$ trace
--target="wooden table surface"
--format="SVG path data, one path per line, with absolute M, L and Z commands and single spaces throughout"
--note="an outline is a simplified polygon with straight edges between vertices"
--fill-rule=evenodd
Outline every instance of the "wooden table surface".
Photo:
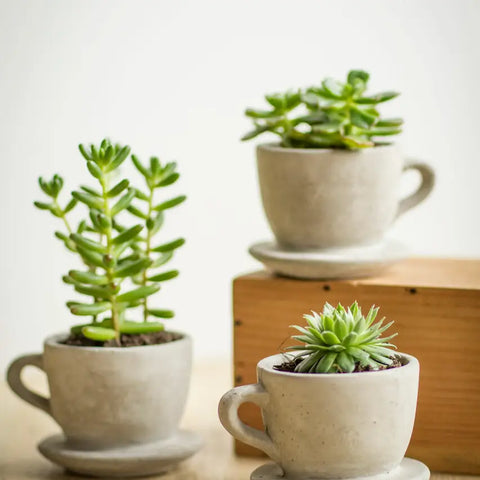
M 268 460 L 256 458 L 239 458 L 234 455 L 232 439 L 220 424 L 217 418 L 217 403 L 222 394 L 230 388 L 232 376 L 229 359 L 222 359 L 217 362 L 205 362 L 197 365 L 194 372 L 187 409 L 182 423 L 184 428 L 194 430 L 204 437 L 205 447 L 193 457 L 182 464 L 177 470 L 159 477 L 164 480 L 248 480 L 251 472 L 258 466 Z M 10 391 L 5 383 L 0 383 L 0 480 L 77 480 L 82 477 L 65 473 L 62 469 L 50 463 L 37 452 L 36 445 L 40 440 L 51 434 L 59 432 L 59 428 L 49 416 L 25 403 L 16 397 Z M 39 390 L 45 392 L 45 383 L 41 373 L 33 369 L 25 372 L 26 382 L 30 385 L 37 385 Z M 442 474 L 434 473 L 431 480 L 480 480 L 480 477 Z

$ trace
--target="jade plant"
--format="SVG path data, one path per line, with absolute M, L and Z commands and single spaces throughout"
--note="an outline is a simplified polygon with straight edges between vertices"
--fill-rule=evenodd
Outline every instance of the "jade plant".
M 378 139 L 401 133 L 402 118 L 381 118 L 377 106 L 400 95 L 392 90 L 370 95 L 366 94 L 370 74 L 361 70 L 350 70 L 344 83 L 331 78 L 324 79 L 320 85 L 296 89 L 285 92 L 264 95 L 269 107 L 264 110 L 248 108 L 244 114 L 253 120 L 254 129 L 243 136 L 241 140 L 249 140 L 268 131 L 280 137 L 280 146 L 298 148 L 325 148 L 356 149 L 372 147 L 389 143 Z
M 394 322 L 383 325 L 384 319 L 374 323 L 379 309 L 372 306 L 365 317 L 362 313 L 361 309 L 355 301 L 351 306 L 345 309 L 339 302 L 336 308 L 326 302 L 322 313 L 313 312 L 309 315 L 303 315 L 308 325 L 305 327 L 291 326 L 302 333 L 291 337 L 304 344 L 286 347 L 290 350 L 300 350 L 296 357 L 296 364 L 295 371 L 302 373 L 350 373 L 359 368 L 371 370 L 378 370 L 383 369 L 393 364 L 393 351 L 394 345 L 389 342 L 397 333 L 385 337 L 381 336 Z
M 129 179 L 121 177 L 119 168 L 130 155 L 130 147 L 115 145 L 105 138 L 98 146 L 79 146 L 80 153 L 84 157 L 86 166 L 96 184 L 94 187 L 83 185 L 73 192 L 63 208 L 58 199 L 65 181 L 57 174 L 49 181 L 39 178 L 40 187 L 49 198 L 49 202 L 34 202 L 36 207 L 49 211 L 63 222 L 64 231 L 56 231 L 55 236 L 71 251 L 77 254 L 83 265 L 83 269 L 72 269 L 63 278 L 64 283 L 71 284 L 75 291 L 87 297 L 85 301 L 72 300 L 66 303 L 73 315 L 91 317 L 89 321 L 71 328 L 72 335 L 81 335 L 95 341 L 119 341 L 121 334 L 137 334 L 163 331 L 164 325 L 159 321 L 150 321 L 150 317 L 169 318 L 175 316 L 172 310 L 152 308 L 149 303 L 149 297 L 160 289 L 160 283 L 176 277 L 180 273 L 176 270 L 159 271 L 172 257 L 175 250 L 184 244 L 184 239 L 180 238 L 160 244 L 155 239 L 163 224 L 165 211 L 182 203 L 187 198 L 183 195 L 157 203 L 156 193 L 176 182 L 179 176 L 174 162 L 162 164 L 157 157 L 151 157 L 148 165 L 143 164 L 135 155 L 131 155 L 131 161 L 145 181 L 145 188 L 141 189 L 132 185 Z M 86 206 L 86 214 L 74 228 L 70 215 L 77 205 Z M 131 309 L 141 309 L 141 321 L 133 321 L 127 317 Z

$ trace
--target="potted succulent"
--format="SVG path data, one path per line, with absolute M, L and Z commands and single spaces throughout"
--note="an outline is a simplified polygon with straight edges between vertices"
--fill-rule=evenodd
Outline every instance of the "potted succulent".
M 307 327 L 294 327 L 302 333 L 292 337 L 303 343 L 289 348 L 301 351 L 290 357 L 280 354 L 262 359 L 257 366 L 258 384 L 235 387 L 223 396 L 219 405 L 219 414 L 222 424 L 234 437 L 263 451 L 273 459 L 276 465 L 264 465 L 252 474 L 252 479 L 335 479 L 380 478 L 384 480 L 425 480 L 429 478 L 429 470 L 421 463 L 404 457 L 411 435 L 415 416 L 419 375 L 419 363 L 414 357 L 401 353 L 394 353 L 390 341 L 395 335 L 381 337 L 392 323 L 374 322 L 379 308 L 372 307 L 366 316 L 362 315 L 360 307 L 355 303 L 346 309 L 340 304 L 335 308 L 327 303 L 320 314 L 305 315 Z M 265 427 L 263 432 L 243 424 L 238 418 L 237 409 L 243 402 L 253 402 L 260 406 Z
M 195 434 L 177 429 L 187 397 L 191 366 L 191 338 L 185 333 L 165 330 L 163 323 L 150 318 L 170 318 L 175 314 L 170 310 L 154 308 L 149 298 L 160 289 L 160 283 L 178 276 L 178 270 L 159 271 L 172 257 L 175 250 L 185 242 L 182 238 L 162 243 L 156 240 L 164 219 L 166 210 L 182 203 L 186 197 L 182 195 L 159 203 L 156 194 L 179 179 L 175 163 L 163 164 L 154 156 L 146 166 L 133 154 L 131 160 L 144 179 L 146 189 L 134 187 L 130 180 L 119 175 L 119 168 L 131 153 L 128 146 L 113 145 L 104 139 L 99 146 L 79 147 L 90 173 L 96 182 L 96 187 L 80 186 L 62 208 L 59 199 L 64 180 L 57 174 L 49 181 L 39 178 L 40 187 L 49 198 L 47 202 L 34 202 L 38 208 L 49 211 L 63 223 L 63 231 L 56 231 L 55 236 L 80 259 L 79 267 L 70 270 L 62 280 L 87 299 L 68 301 L 67 305 L 71 313 L 87 320 L 72 327 L 69 333 L 55 335 L 46 339 L 43 354 L 26 355 L 15 360 L 8 369 L 7 378 L 11 389 L 26 401 L 50 414 L 65 433 L 48 438 L 39 444 L 39 449 L 47 458 L 75 472 L 100 476 L 144 475 L 167 470 L 197 450 L 201 443 Z M 31 391 L 22 382 L 20 375 L 25 365 L 34 365 L 46 372 L 51 398 L 46 398 Z M 77 205 L 84 205 L 87 213 L 75 229 L 70 217 Z M 139 322 L 133 319 L 136 310 L 139 314 Z
M 345 83 L 327 77 L 320 85 L 264 96 L 269 106 L 267 110 L 247 109 L 245 113 L 254 123 L 254 129 L 241 139 L 247 141 L 268 132 L 278 137 L 279 142 L 259 145 L 257 149 L 257 162 L 262 201 L 267 218 L 280 248 L 292 251 L 302 251 L 363 246 L 379 243 L 395 218 L 424 200 L 433 188 L 434 176 L 433 170 L 427 164 L 404 159 L 398 148 L 386 140 L 400 133 L 403 122 L 401 118 L 382 118 L 378 110 L 379 105 L 398 96 L 397 92 L 389 91 L 372 95 L 366 94 L 369 78 L 367 71 L 351 70 Z M 400 201 L 399 188 L 401 173 L 408 169 L 417 169 L 422 177 L 421 184 L 413 194 Z

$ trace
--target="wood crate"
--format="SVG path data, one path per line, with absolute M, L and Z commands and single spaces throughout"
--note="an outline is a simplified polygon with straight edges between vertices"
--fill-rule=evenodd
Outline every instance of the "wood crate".
M 413 437 L 407 454 L 424 462 L 434 471 L 480 474 L 480 260 L 464 260 L 415 258 L 398 264 L 382 275 L 374 278 L 348 281 L 303 281 L 277 277 L 265 272 L 259 272 L 241 276 L 235 279 L 233 284 L 235 385 L 256 383 L 256 364 L 261 358 L 280 352 L 293 332 L 288 325 L 303 323 L 302 315 L 312 309 L 320 310 L 325 301 L 349 305 L 356 299 L 365 311 L 374 303 L 381 307 L 379 315 L 396 322 L 393 327 L 399 334 L 395 342 L 399 350 L 417 356 L 421 365 L 419 399 Z M 262 429 L 259 408 L 245 403 L 240 410 L 240 416 L 247 424 Z M 260 455 L 259 451 L 237 441 L 236 452 L 241 455 Z

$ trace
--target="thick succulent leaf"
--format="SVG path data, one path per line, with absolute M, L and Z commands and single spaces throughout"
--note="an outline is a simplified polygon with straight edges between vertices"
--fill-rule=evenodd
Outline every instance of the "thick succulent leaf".
M 109 282 L 108 278 L 104 275 L 99 275 L 90 271 L 86 272 L 76 270 L 69 271 L 69 276 L 75 280 L 79 282 L 94 285 L 105 285 Z
M 122 243 L 128 242 L 136 237 L 143 229 L 143 225 L 139 224 L 138 223 L 137 225 L 125 230 L 113 239 L 112 242 L 115 245 L 124 244 Z
M 162 253 L 172 251 L 184 245 L 185 243 L 185 239 L 181 238 L 175 240 L 158 246 L 153 248 L 152 251 Z
M 111 302 L 100 302 L 89 304 L 85 304 L 77 302 L 70 303 L 70 301 L 67 305 L 70 309 L 71 313 L 77 315 L 97 315 L 111 309 Z
M 126 334 L 139 334 L 159 332 L 164 330 L 164 325 L 159 322 L 142 322 L 142 323 L 130 321 L 123 321 L 120 326 L 120 332 Z
M 338 354 L 331 352 L 333 353 L 328 353 L 324 355 L 323 356 L 318 362 L 316 366 L 315 371 L 317 373 L 328 373 L 332 367 L 336 359 Z
M 114 329 L 110 328 L 101 327 L 93 325 L 84 326 L 81 330 L 82 334 L 87 338 L 97 341 L 108 341 L 113 339 L 116 337 L 116 333 Z
M 187 197 L 185 195 L 181 195 L 166 201 L 159 204 L 154 207 L 154 210 L 159 211 L 161 211 L 172 208 L 182 203 L 186 200 Z
M 398 92 L 390 91 L 386 91 L 388 92 L 384 92 L 369 96 L 362 97 L 356 99 L 356 103 L 361 104 L 375 104 L 384 102 L 392 99 L 400 95 Z
M 115 197 L 124 191 L 129 186 L 129 182 L 127 179 L 123 179 L 107 192 L 107 196 L 111 198 Z M 135 194 L 137 194 L 137 192 L 135 189 Z
M 135 193 L 136 193 L 134 189 L 129 189 L 129 191 L 118 200 L 112 208 L 111 211 L 112 216 L 116 215 L 121 211 L 128 207 L 132 201 L 135 197 Z
M 175 278 L 179 275 L 179 271 L 177 270 L 173 270 L 165 272 L 149 277 L 148 278 L 149 281 L 158 282 L 166 281 Z
M 159 318 L 173 318 L 175 314 L 172 310 L 162 309 L 148 309 L 148 314 Z
M 356 364 L 352 357 L 345 353 L 345 352 L 341 352 L 337 355 L 336 360 L 336 362 L 342 372 L 346 373 L 350 373 L 354 371 L 355 369 Z
M 70 236 L 71 239 L 77 246 L 87 250 L 104 254 L 106 253 L 106 247 L 102 244 L 94 240 L 88 238 L 77 233 L 72 233 Z
M 147 285 L 132 290 L 128 292 L 122 294 L 116 297 L 116 300 L 120 302 L 130 302 L 145 298 L 159 291 L 161 286 L 157 285 Z
M 135 275 L 151 265 L 152 261 L 147 258 L 142 258 L 135 261 L 127 262 L 123 263 L 115 269 L 113 275 L 120 278 L 125 277 L 129 277 Z

